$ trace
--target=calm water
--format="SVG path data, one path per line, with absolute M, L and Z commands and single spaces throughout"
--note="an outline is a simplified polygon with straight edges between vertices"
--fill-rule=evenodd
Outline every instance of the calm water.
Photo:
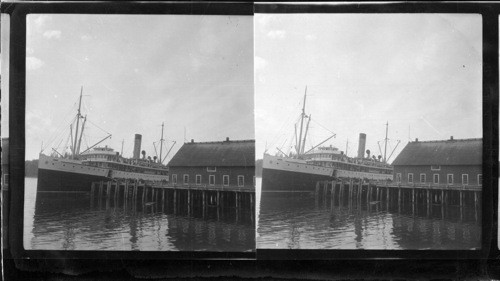
M 356 204 L 340 206 L 336 200 L 332 203 L 330 198 L 317 198 L 312 194 L 279 194 L 265 193 L 257 197 L 258 226 L 257 235 L 257 248 L 266 249 L 473 249 L 480 248 L 481 240 L 480 214 L 478 208 L 464 208 L 461 215 L 459 206 L 450 206 L 445 209 L 440 206 L 433 206 L 429 213 L 419 207 L 405 206 L 401 208 L 394 206 L 387 206 L 380 203 L 356 206 Z M 257 190 L 261 189 L 261 182 L 257 180 Z
M 125 206 L 119 203 L 115 206 L 105 200 L 100 204 L 96 201 L 92 202 L 90 195 L 72 195 L 36 193 L 37 178 L 25 178 L 25 185 L 26 193 L 24 211 L 24 248 L 29 249 L 56 250 L 130 250 L 153 251 L 233 251 L 238 252 L 255 250 L 255 235 L 254 216 L 247 212 L 237 212 L 233 207 L 225 210 L 209 207 L 203 218 L 201 212 L 195 210 L 189 215 L 185 212 L 180 211 L 175 214 L 172 207 L 167 205 L 163 208 L 152 206 L 144 208 L 134 206 L 130 203 Z

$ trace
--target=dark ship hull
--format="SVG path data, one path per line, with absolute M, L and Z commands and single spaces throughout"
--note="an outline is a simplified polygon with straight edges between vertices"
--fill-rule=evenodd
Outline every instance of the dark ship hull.
M 329 176 L 296 172 L 297 171 L 289 171 L 270 169 L 263 169 L 262 174 L 262 192 L 311 192 L 315 191 L 317 181 L 332 180 L 333 178 Z
M 65 171 L 57 171 L 53 170 L 39 169 L 38 173 L 38 177 L 37 192 L 90 192 L 92 182 L 95 182 L 107 180 L 109 179 L 107 177 L 77 173 L 73 173 Z

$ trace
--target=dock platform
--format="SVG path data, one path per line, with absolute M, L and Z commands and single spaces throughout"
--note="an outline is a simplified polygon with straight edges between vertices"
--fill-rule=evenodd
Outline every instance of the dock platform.
M 140 183 L 136 181 L 102 181 L 98 182 L 93 182 L 91 186 L 91 203 L 97 198 L 98 202 L 104 199 L 109 200 L 129 202 L 141 202 L 146 207 L 156 205 L 164 206 L 166 204 L 172 204 L 174 209 L 187 208 L 188 215 L 195 209 L 205 209 L 209 207 L 214 207 L 224 209 L 230 208 L 254 213 L 255 207 L 255 188 L 246 186 L 247 187 L 215 185 L 182 185 L 151 183 Z

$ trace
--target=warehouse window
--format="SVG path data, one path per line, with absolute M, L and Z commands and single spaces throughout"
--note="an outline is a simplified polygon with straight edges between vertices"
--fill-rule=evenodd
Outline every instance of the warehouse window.
M 202 179 L 201 175 L 196 175 L 196 185 L 201 185 L 201 181 Z
M 4 179 L 3 185 L 7 187 L 8 187 L 9 183 L 9 174 L 4 174 L 3 181 Z
M 408 183 L 413 183 L 413 173 L 408 173 Z
M 216 172 L 216 167 L 207 167 L 207 172 Z
M 447 184 L 449 185 L 453 185 L 454 181 L 453 176 L 453 174 L 447 174 Z
M 183 184 L 186 185 L 189 183 L 189 176 L 188 174 L 184 174 L 183 177 Z
M 431 165 L 431 170 L 436 171 L 442 170 L 441 169 L 440 165 Z
M 209 175 L 209 185 L 213 185 L 211 186 L 215 185 L 215 175 Z
M 172 174 L 172 182 L 173 184 L 177 184 L 177 174 Z
M 435 184 L 439 184 L 439 174 L 434 174 L 433 177 L 433 183 Z
M 396 176 L 396 182 L 400 183 L 401 181 L 401 177 L 402 179 L 401 173 L 397 173 Z
M 224 186 L 228 186 L 229 184 L 229 175 L 223 175 L 223 184 Z
M 243 187 L 244 185 L 244 176 L 242 175 L 238 175 L 238 187 Z
M 426 181 L 426 174 L 422 174 L 424 173 L 420 174 L 420 183 L 425 183 Z
M 462 185 L 468 185 L 468 174 L 462 174 Z
M 478 174 L 477 179 L 478 185 L 482 185 L 482 174 Z

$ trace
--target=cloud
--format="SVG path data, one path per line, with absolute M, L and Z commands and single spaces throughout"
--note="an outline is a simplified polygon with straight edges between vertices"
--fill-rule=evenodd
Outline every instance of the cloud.
M 85 34 L 86 35 L 82 35 L 81 38 L 80 36 L 81 40 L 85 41 L 89 41 L 93 38 L 89 35 Z
M 38 15 L 34 20 L 35 26 L 37 29 L 38 31 L 43 25 L 44 27 L 45 23 L 53 19 L 52 18 L 52 17 L 48 15 Z
M 317 36 L 312 34 L 310 34 L 306 36 L 305 39 L 309 41 L 313 41 L 317 39 Z
M 44 64 L 45 63 L 41 60 L 35 57 L 31 56 L 30 56 L 26 58 L 26 64 L 27 70 L 35 70 L 41 68 Z
M 26 54 L 30 55 L 34 54 L 34 52 L 33 48 L 29 47 L 27 47 L 26 50 Z
M 267 36 L 273 39 L 283 39 L 285 37 L 286 33 L 286 31 L 282 30 L 272 30 L 267 33 Z
M 55 39 L 59 39 L 61 35 L 61 31 L 57 30 L 48 30 L 43 33 L 43 36 L 48 39 L 55 38 Z
M 256 19 L 257 24 L 261 27 L 266 27 L 273 18 L 274 17 L 273 15 L 265 14 L 256 14 L 254 18 Z

